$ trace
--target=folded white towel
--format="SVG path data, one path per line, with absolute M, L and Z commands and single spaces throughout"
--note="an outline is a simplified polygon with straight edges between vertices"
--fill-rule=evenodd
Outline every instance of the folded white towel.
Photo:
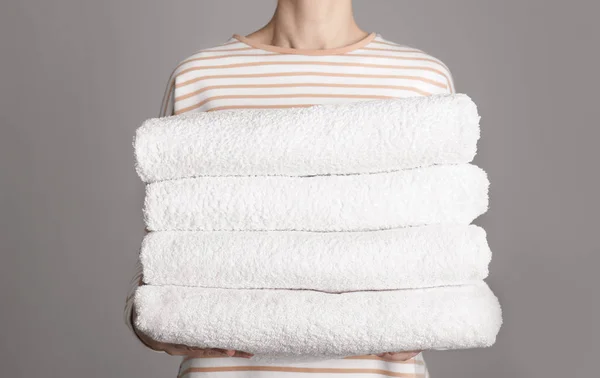
M 138 128 L 134 141 L 137 172 L 143 181 L 147 182 L 196 176 L 262 175 L 278 175 L 295 176 L 329 174 L 371 173 L 441 164 L 455 164 L 471 162 L 476 152 L 476 143 L 479 138 L 479 117 L 476 106 L 466 94 L 452 94 L 409 98 L 366 101 L 354 103 L 319 105 L 306 108 L 278 109 L 251 109 L 217 112 L 199 112 L 147 120 Z
M 213 347 L 239 350 L 271 357 L 316 356 L 323 359 L 397 351 L 440 349 L 462 349 L 489 346 L 493 344 L 502 321 L 500 307 L 497 299 L 484 281 L 473 285 L 441 287 L 437 288 L 382 291 L 366 291 L 335 294 L 306 290 L 274 290 L 224 289 L 145 285 L 138 288 L 134 297 L 137 312 L 136 327 L 157 341 L 207 348 Z
M 224 288 L 308 289 L 331 292 L 417 288 L 474 283 L 487 277 L 491 254 L 484 229 L 474 225 L 432 225 L 366 232 L 241 231 L 165 231 L 148 233 L 143 240 L 140 257 L 142 262 L 144 282 L 153 285 L 173 285 Z
M 144 219 L 149 230 L 292 230 L 318 231 L 348 231 L 384 229 L 418 225 L 450 223 L 468 224 L 488 209 L 488 181 L 486 173 L 476 166 L 469 164 L 428 167 L 384 173 L 334 176 L 291 177 L 206 177 L 156 182 L 147 185 L 144 209 Z

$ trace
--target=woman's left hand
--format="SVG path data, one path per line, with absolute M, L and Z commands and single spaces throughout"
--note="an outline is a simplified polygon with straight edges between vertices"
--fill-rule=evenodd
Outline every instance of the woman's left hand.
M 408 352 L 389 352 L 377 354 L 377 356 L 389 361 L 406 361 L 411 359 L 418 355 L 422 351 L 410 351 Z

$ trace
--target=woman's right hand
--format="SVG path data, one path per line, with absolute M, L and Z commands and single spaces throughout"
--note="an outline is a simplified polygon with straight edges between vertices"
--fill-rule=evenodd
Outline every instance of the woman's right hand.
M 151 349 L 158 351 L 162 351 L 174 356 L 205 357 L 220 357 L 224 356 L 233 357 L 240 357 L 249 358 L 253 356 L 253 354 L 240 351 L 231 350 L 216 348 L 199 348 L 191 347 L 181 344 L 171 344 L 159 342 L 154 340 L 142 332 L 135 328 L 135 319 L 136 315 L 135 306 L 133 306 L 132 313 L 132 323 L 134 326 L 134 331 L 136 334 L 145 345 Z

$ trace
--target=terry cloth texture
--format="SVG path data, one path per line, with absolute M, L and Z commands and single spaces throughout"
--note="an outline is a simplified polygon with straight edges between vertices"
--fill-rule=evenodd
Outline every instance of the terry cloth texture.
M 468 224 L 488 209 L 488 181 L 486 173 L 476 166 L 469 164 L 444 165 L 391 172 L 370 174 L 299 177 L 250 176 L 246 177 L 206 177 L 156 182 L 146 186 L 146 196 L 144 206 L 144 216 L 147 227 L 150 231 L 169 230 L 253 230 L 362 231 L 432 224 Z
M 308 289 L 331 292 L 417 288 L 475 283 L 487 277 L 491 254 L 484 229 L 474 225 L 430 225 L 368 232 L 238 231 L 165 231 L 148 233 L 143 240 L 140 257 L 142 262 L 144 282 L 151 285 L 172 285 L 223 288 L 275 289 Z
M 382 291 L 365 291 L 335 294 L 306 290 L 277 290 L 225 289 L 145 285 L 137 289 L 134 300 L 138 313 L 136 327 L 158 341 L 200 347 L 212 347 L 240 350 L 256 354 L 256 358 L 277 359 L 293 358 L 326 359 L 354 355 L 374 354 L 391 351 L 442 349 L 462 349 L 491 346 L 502 322 L 500 306 L 497 299 L 485 283 L 478 284 L 422 289 Z
M 479 116 L 475 105 L 467 95 L 442 95 L 427 97 L 369 101 L 291 109 L 250 109 L 209 113 L 200 112 L 148 120 L 137 131 L 134 142 L 137 174 L 147 183 L 143 217 L 149 232 L 144 238 L 140 252 L 141 284 L 132 297 L 137 314 L 136 327 L 156 341 L 197 347 L 235 349 L 255 354 L 252 360 L 277 363 L 328 360 L 394 351 L 463 349 L 492 346 L 502 322 L 499 302 L 485 282 L 491 255 L 484 229 L 470 223 L 488 209 L 488 177 L 484 170 L 472 164 L 479 135 Z
M 196 112 L 174 116 L 149 119 L 138 128 L 134 140 L 136 170 L 143 181 L 148 182 L 198 176 L 277 175 L 294 176 L 369 173 L 398 170 L 440 164 L 458 164 L 471 162 L 476 152 L 476 144 L 480 136 L 478 108 L 466 94 L 441 94 L 432 96 L 365 101 L 353 103 L 319 105 L 306 108 L 278 109 L 246 109 L 216 112 Z

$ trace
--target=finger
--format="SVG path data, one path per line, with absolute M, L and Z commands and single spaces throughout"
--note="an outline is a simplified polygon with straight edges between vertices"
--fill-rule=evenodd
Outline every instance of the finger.
M 176 350 L 165 350 L 164 352 L 172 356 L 180 356 L 184 355 L 184 353 Z
M 238 357 L 249 358 L 253 356 L 253 354 L 241 351 L 236 351 L 236 357 Z
M 390 352 L 390 354 L 404 354 L 416 356 L 417 355 L 422 352 L 420 351 L 402 351 L 400 352 Z
M 231 357 L 238 357 L 249 358 L 253 356 L 253 354 L 241 351 L 234 350 L 220 349 L 216 349 L 218 350 L 224 355 Z
M 389 352 L 379 355 L 379 356 L 384 359 L 390 361 L 406 361 L 410 359 L 415 357 L 419 352 Z
M 390 352 L 386 352 L 378 354 L 376 356 L 384 358 L 387 357 L 389 357 L 394 353 Z
M 235 355 L 236 351 L 234 350 L 225 349 L 219 348 L 215 348 L 213 349 L 222 353 L 227 356 L 231 357 Z
M 217 357 L 226 355 L 224 351 L 220 351 L 216 349 L 207 348 L 193 347 L 181 344 L 166 344 L 163 350 L 171 355 L 178 356 L 182 355 L 192 357 Z
M 222 351 L 221 351 L 214 349 L 198 349 L 200 350 L 192 351 L 187 355 L 193 358 L 196 357 L 219 357 L 226 356 L 226 354 Z
M 422 352 L 420 351 L 401 351 L 397 352 L 389 352 L 381 353 L 387 355 L 392 355 L 403 354 L 407 355 L 409 354 L 416 355 Z
M 176 346 L 169 346 L 163 349 L 168 354 L 174 356 L 179 356 L 186 355 L 190 352 L 184 348 L 183 348 Z

